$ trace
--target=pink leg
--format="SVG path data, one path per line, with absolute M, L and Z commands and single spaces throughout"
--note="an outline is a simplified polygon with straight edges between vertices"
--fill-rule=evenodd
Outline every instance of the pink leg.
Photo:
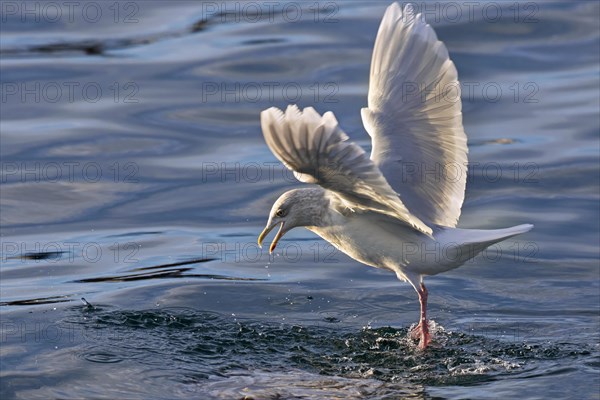
M 418 292 L 421 309 L 420 317 L 420 321 L 417 327 L 415 327 L 411 333 L 411 337 L 414 339 L 420 339 L 419 346 L 420 349 L 424 349 L 430 344 L 431 338 L 429 331 L 426 317 L 426 313 L 428 293 L 425 285 L 421 282 Z

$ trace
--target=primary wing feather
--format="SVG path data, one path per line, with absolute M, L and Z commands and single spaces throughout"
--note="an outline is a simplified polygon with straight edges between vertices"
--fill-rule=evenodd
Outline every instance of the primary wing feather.
M 439 41 L 433 29 L 424 22 L 420 14 L 415 15 L 410 4 L 403 9 L 395 2 L 386 11 L 378 32 L 372 58 L 368 99 L 368 107 L 361 110 L 363 124 L 372 138 L 371 158 L 381 171 L 393 189 L 401 195 L 403 202 L 409 211 L 427 223 L 453 227 L 457 224 L 464 198 L 467 173 L 467 140 L 462 123 L 460 88 L 455 67 L 443 43 Z
M 317 184 L 330 191 L 346 208 L 379 212 L 396 218 L 426 234 L 431 234 L 431 229 L 408 211 L 398 196 L 387 182 L 385 178 L 360 146 L 348 141 L 348 136 L 340 129 L 333 113 L 328 112 L 321 116 L 312 108 L 307 106 L 302 113 L 296 106 L 288 106 L 285 113 L 274 107 L 264 110 L 261 114 L 261 126 L 266 142 L 276 157 L 290 169 L 300 181 Z

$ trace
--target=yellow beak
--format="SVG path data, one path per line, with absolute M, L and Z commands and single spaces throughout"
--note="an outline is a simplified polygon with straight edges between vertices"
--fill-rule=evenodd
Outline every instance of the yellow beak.
M 280 222 L 280 227 L 273 241 L 270 246 L 269 251 L 269 253 L 272 253 L 276 247 L 277 244 L 279 240 L 280 240 L 284 233 L 284 222 Z M 258 244 L 262 249 L 262 243 L 265 238 L 275 227 L 278 223 L 276 223 L 266 227 L 265 228 L 261 233 L 258 238 Z

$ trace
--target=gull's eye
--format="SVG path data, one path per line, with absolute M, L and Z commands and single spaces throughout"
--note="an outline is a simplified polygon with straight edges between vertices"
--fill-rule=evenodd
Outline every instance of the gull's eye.
M 285 216 L 286 215 L 286 211 L 283 209 L 278 209 L 275 214 L 277 217 L 281 217 L 280 218 Z

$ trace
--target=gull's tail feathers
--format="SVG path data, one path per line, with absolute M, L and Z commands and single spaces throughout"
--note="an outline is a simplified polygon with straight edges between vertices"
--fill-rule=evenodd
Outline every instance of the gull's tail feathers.
M 476 244 L 478 243 L 485 244 L 484 248 L 490 245 L 504 240 L 519 234 L 525 233 L 529 231 L 533 228 L 533 224 L 521 224 L 523 225 L 514 226 L 509 228 L 488 230 L 478 229 L 468 229 L 450 228 L 442 227 L 435 235 L 436 240 L 441 243 L 448 243 L 452 242 L 464 244 Z
M 441 250 L 440 257 L 437 262 L 427 266 L 423 266 L 420 271 L 422 275 L 434 275 L 454 269 L 462 265 L 467 261 L 473 258 L 490 246 L 514 236 L 527 232 L 534 227 L 530 224 L 524 224 L 508 228 L 491 230 L 469 229 L 462 229 L 446 227 L 439 227 L 434 232 L 434 237 L 438 244 Z

